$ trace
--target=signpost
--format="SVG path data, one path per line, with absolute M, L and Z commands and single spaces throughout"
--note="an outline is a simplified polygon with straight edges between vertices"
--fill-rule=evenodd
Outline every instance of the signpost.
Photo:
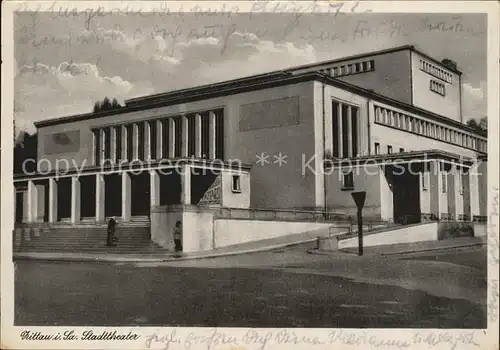
M 358 255 L 361 256 L 363 255 L 363 236 L 362 229 L 363 231 L 362 215 L 362 211 L 365 201 L 366 196 L 366 192 L 365 191 L 362 191 L 358 192 L 354 192 L 351 194 L 356 204 L 357 208 L 358 231 Z

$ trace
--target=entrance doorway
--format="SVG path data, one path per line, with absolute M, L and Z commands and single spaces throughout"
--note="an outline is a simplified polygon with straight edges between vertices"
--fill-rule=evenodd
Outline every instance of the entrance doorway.
M 417 173 L 410 173 L 407 168 L 402 174 L 401 168 L 396 171 L 393 171 L 393 195 L 394 217 L 394 222 L 402 224 L 411 224 L 420 222 L 420 179 Z
M 131 216 L 142 216 L 150 214 L 150 177 L 149 172 L 145 171 L 139 174 L 130 174 L 131 186 Z
M 16 199 L 15 218 L 15 222 L 18 223 L 22 223 L 23 219 L 24 196 L 24 192 L 16 192 Z

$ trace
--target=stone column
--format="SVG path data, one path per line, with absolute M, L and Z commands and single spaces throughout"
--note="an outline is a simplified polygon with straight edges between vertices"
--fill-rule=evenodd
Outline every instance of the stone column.
M 216 116 L 214 112 L 209 112 L 209 159 L 215 159 L 216 155 Z
M 168 158 L 168 155 L 163 155 L 163 129 L 163 125 L 161 121 L 162 120 L 157 120 L 156 123 L 156 149 L 157 159 L 166 158 Z
M 379 169 L 380 191 L 381 220 L 391 221 L 395 220 L 394 219 L 394 206 L 393 202 L 392 179 L 393 174 L 390 167 L 384 166 L 380 166 Z
M 474 216 L 480 216 L 479 197 L 479 173 L 478 164 L 474 163 L 471 167 L 469 173 L 469 179 L 470 201 L 470 207 L 471 211 L 470 216 L 471 220 L 474 220 Z
M 96 197 L 95 195 L 96 201 L 95 207 L 96 209 L 96 216 L 95 218 L 96 222 L 101 222 L 105 220 L 105 185 L 104 176 L 101 174 L 96 174 Z
M 110 127 L 110 145 L 111 159 L 113 163 L 113 165 L 116 165 L 117 161 L 116 154 L 116 149 L 120 146 L 116 144 L 117 139 L 116 134 L 116 128 L 114 127 Z
M 431 212 L 437 219 L 441 218 L 441 209 L 440 200 L 442 189 L 442 183 L 440 165 L 439 161 L 431 161 L 429 164 L 430 168 L 429 175 L 429 182 L 430 202 L 430 206 Z
M 189 134 L 188 125 L 188 120 L 187 116 L 183 115 L 181 118 L 182 122 L 182 148 L 181 157 L 187 157 L 188 155 Z
M 144 150 L 144 159 L 147 160 L 151 160 L 151 134 L 150 121 L 146 121 L 144 124 L 144 146 L 143 144 Z
M 338 141 L 338 145 L 339 151 L 338 149 L 339 158 L 344 158 L 342 157 L 347 156 L 343 154 L 343 134 L 342 115 L 342 104 L 339 103 L 338 106 L 338 138 L 337 143 Z
M 202 130 L 201 125 L 202 123 L 200 114 L 196 114 L 195 117 L 195 157 L 197 158 L 201 158 L 202 140 L 202 134 L 201 136 Z
M 181 203 L 184 204 L 191 204 L 191 169 L 190 165 L 186 164 L 181 166 Z
M 138 151 L 139 147 L 138 142 L 139 129 L 137 124 L 133 124 L 132 133 L 133 140 L 132 147 L 133 145 L 132 156 L 132 160 L 138 160 L 138 155 L 139 157 Z
M 58 199 L 57 192 L 57 182 L 52 178 L 50 179 L 49 180 L 49 223 L 52 223 L 57 222 L 57 211 L 58 207 L 57 200 Z
M 131 181 L 130 176 L 127 172 L 123 172 L 122 175 L 122 220 L 126 220 L 124 221 L 130 220 L 131 216 Z
M 27 207 L 28 211 L 27 220 L 28 218 L 28 223 L 32 223 L 36 221 L 36 217 L 38 212 L 38 199 L 37 188 L 35 184 L 32 180 L 29 180 L 28 183 L 27 193 L 28 205 Z
M 457 213 L 457 199 L 460 195 L 458 189 L 458 183 L 456 174 L 457 170 L 456 164 L 452 164 L 449 171 L 446 176 L 447 176 L 447 191 L 446 195 L 447 201 L 447 211 L 449 216 L 451 220 L 458 220 Z
M 168 119 L 169 137 L 169 141 L 168 139 L 169 145 L 169 156 L 170 158 L 174 158 L 175 156 L 175 136 L 176 138 L 175 131 L 175 126 L 173 117 Z
M 464 213 L 464 191 L 463 180 L 464 180 L 463 175 L 463 169 L 459 166 L 455 166 L 454 177 L 454 182 L 455 204 L 455 214 L 457 220 L 462 220 Z
M 121 138 L 121 146 L 122 148 L 121 157 L 123 160 L 127 160 L 128 158 L 128 152 L 130 152 L 131 151 L 127 149 L 127 143 L 129 135 L 127 134 L 127 130 L 125 125 L 122 125 L 120 130 L 121 132 L 122 137 Z
M 80 222 L 81 211 L 80 210 L 80 198 L 81 194 L 80 192 L 81 188 L 79 179 L 75 176 L 74 175 L 71 179 L 71 192 L 72 190 L 71 197 L 71 223 L 74 224 Z
M 106 133 L 105 135 L 104 129 L 99 129 L 100 135 L 100 145 L 99 149 L 100 159 L 100 164 L 98 165 L 102 165 L 104 163 L 105 159 L 105 139 Z
M 151 208 L 160 205 L 160 178 L 158 172 L 155 170 L 151 170 L 150 173 L 150 204 Z

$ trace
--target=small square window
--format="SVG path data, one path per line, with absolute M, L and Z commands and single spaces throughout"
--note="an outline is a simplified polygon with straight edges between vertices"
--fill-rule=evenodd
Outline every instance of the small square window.
M 240 193 L 241 192 L 240 177 L 239 175 L 233 175 L 232 178 L 232 192 Z
M 391 145 L 388 145 L 387 148 L 387 152 L 388 154 L 392 154 L 392 152 L 393 150 Z
M 352 170 L 348 170 L 348 171 L 343 172 L 342 184 L 342 188 L 345 189 L 353 189 L 354 187 L 353 178 L 353 174 Z
M 404 153 L 404 148 L 399 148 L 399 152 L 402 153 Z

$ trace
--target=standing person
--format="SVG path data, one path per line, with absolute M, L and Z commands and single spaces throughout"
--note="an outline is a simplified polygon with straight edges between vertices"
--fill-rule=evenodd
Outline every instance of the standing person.
M 182 243 L 181 226 L 181 222 L 179 221 L 177 221 L 174 230 L 174 238 L 175 248 L 175 252 L 182 252 Z
M 113 216 L 109 221 L 108 223 L 107 230 L 107 246 L 116 246 L 116 238 L 114 237 L 116 225 L 116 221 Z

